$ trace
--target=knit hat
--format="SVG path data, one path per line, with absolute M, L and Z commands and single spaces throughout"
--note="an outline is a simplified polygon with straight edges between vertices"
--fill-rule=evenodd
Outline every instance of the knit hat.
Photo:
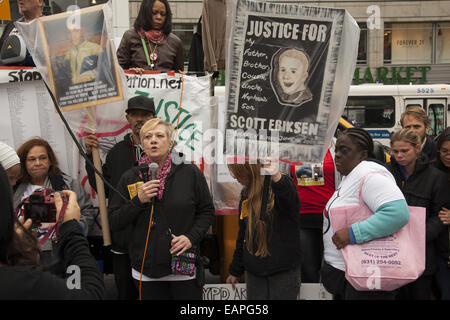
M 9 146 L 2 142 L 0 142 L 0 164 L 5 168 L 3 169 L 7 170 L 13 166 L 20 163 L 20 160 L 17 154 L 13 148 Z

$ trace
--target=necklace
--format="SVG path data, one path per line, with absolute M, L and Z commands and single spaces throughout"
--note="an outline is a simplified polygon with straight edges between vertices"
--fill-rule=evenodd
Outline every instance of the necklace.
M 150 43 L 147 39 L 148 47 L 149 47 L 151 51 L 150 56 L 147 49 L 147 45 L 143 37 L 141 37 L 141 39 L 146 57 L 147 61 L 147 64 L 153 69 L 158 58 L 158 54 L 156 53 L 157 45 L 156 43 L 155 46 L 152 50 L 152 48 Z

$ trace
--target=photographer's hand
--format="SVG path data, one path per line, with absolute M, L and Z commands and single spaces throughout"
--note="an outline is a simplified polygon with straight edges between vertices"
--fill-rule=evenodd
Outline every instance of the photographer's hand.
M 20 223 L 15 223 L 15 224 L 14 228 L 17 235 L 20 236 L 23 234 L 23 229 L 29 230 L 32 224 L 32 220 L 30 219 L 26 219 L 28 220 L 24 222 L 24 218 L 23 216 L 18 219 L 18 222 Z
M 81 220 L 80 219 L 80 208 L 77 202 L 77 197 L 75 192 L 67 190 L 62 190 L 63 194 L 69 199 L 68 201 L 68 205 L 65 212 L 64 217 L 63 223 L 70 220 L 74 219 L 77 221 Z M 56 209 L 57 209 L 57 220 L 58 222 L 59 218 L 60 213 L 63 203 L 61 196 L 58 192 L 55 192 L 54 196 Z

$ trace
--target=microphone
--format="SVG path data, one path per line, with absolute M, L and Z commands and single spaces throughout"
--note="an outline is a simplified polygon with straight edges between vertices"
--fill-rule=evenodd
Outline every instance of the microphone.
M 151 176 L 151 180 L 156 180 L 157 178 L 156 176 L 158 168 L 159 168 L 158 164 L 155 163 L 151 163 L 149 167 L 150 168 Z
M 141 165 L 140 163 L 139 170 L 143 178 L 144 183 L 148 181 L 149 181 L 148 172 L 149 167 L 146 163 L 142 163 Z
M 151 163 L 149 167 L 150 167 L 151 179 L 152 180 L 156 180 L 157 177 L 156 176 L 158 168 L 158 165 L 155 163 Z M 154 205 L 155 204 L 155 200 L 156 196 L 151 199 L 152 205 Z

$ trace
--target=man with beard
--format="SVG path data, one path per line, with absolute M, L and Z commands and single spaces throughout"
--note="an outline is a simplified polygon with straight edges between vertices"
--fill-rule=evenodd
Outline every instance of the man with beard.
M 140 139 L 140 130 L 146 121 L 156 117 L 154 99 L 139 95 L 129 99 L 126 111 L 126 118 L 130 126 L 132 132 L 125 135 L 123 140 L 117 143 L 107 154 L 105 163 L 102 167 L 103 174 L 106 180 L 115 187 L 118 183 L 120 178 L 125 171 L 138 164 L 143 152 Z M 128 255 L 126 241 L 129 230 L 111 233 L 112 240 L 113 264 L 116 285 L 120 300 L 135 300 L 137 297 L 137 291 L 134 285 L 130 270 L 131 270 L 130 260 Z M 92 159 L 92 148 L 99 148 L 98 138 L 92 133 L 87 135 L 85 139 L 86 152 Z M 96 191 L 95 170 L 86 163 L 86 169 L 90 184 Z M 107 198 L 112 191 L 105 184 L 105 192 Z

